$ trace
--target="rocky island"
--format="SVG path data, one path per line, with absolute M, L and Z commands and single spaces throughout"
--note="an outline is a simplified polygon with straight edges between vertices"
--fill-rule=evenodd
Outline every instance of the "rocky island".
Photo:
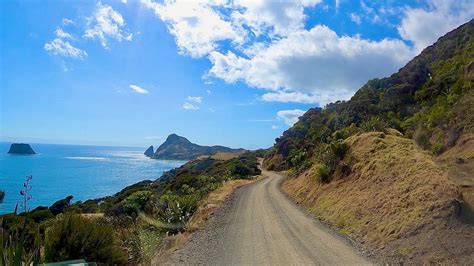
M 14 154 L 27 155 L 36 154 L 36 153 L 29 144 L 21 143 L 14 143 L 12 144 L 11 144 L 8 154 Z
M 152 144 L 144 153 L 145 156 L 149 157 L 153 157 L 154 155 L 154 148 Z

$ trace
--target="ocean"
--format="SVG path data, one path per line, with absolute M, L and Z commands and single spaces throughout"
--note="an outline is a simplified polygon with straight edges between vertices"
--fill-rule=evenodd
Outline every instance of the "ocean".
M 0 189 L 5 191 L 4 203 L 0 205 L 0 214 L 8 213 L 13 211 L 17 202 L 21 202 L 20 191 L 26 176 L 33 175 L 31 192 L 32 198 L 27 206 L 31 209 L 40 206 L 48 206 L 58 200 L 70 195 L 74 196 L 73 201 L 92 199 L 105 196 L 112 195 L 127 186 L 143 180 L 154 180 L 159 178 L 164 172 L 180 166 L 186 161 L 157 160 L 151 159 L 143 155 L 146 148 L 114 147 L 71 145 L 31 144 L 32 148 L 39 154 L 33 155 L 7 155 L 10 143 L 0 143 Z

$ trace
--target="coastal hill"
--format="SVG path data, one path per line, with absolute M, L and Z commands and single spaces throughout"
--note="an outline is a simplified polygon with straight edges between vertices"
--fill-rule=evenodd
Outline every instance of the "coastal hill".
M 36 154 L 36 153 L 29 144 L 21 143 L 14 143 L 12 144 L 11 144 L 8 154 L 16 154 L 27 155 Z
M 281 186 L 294 200 L 307 209 L 315 216 L 331 225 L 340 233 L 346 235 L 389 264 L 407 263 L 422 264 L 470 264 L 474 259 L 474 211 L 474 19 L 442 37 L 434 44 L 428 47 L 397 72 L 386 78 L 370 80 L 349 100 L 329 104 L 324 108 L 312 108 L 299 118 L 298 122 L 279 137 L 263 163 L 267 168 L 275 170 L 288 170 L 293 175 Z
M 174 160 L 190 160 L 195 159 L 201 156 L 210 156 L 214 155 L 219 152 L 230 153 L 234 153 L 238 154 L 244 152 L 244 149 L 234 149 L 222 146 L 203 146 L 190 142 L 187 138 L 174 134 L 170 134 L 167 138 L 165 142 L 158 147 L 154 154 L 151 158 L 157 159 Z

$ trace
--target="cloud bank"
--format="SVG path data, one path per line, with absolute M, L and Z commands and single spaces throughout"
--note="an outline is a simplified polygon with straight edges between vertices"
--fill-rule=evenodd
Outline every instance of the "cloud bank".
M 428 3 L 428 9 L 403 7 L 398 7 L 400 22 L 396 27 L 401 38 L 387 38 L 379 40 L 365 39 L 357 35 L 352 36 L 340 35 L 326 25 L 316 25 L 309 28 L 305 27 L 307 17 L 305 11 L 312 9 L 325 9 L 320 0 L 308 0 L 275 2 L 270 0 L 248 1 L 203 0 L 190 2 L 177 0 L 160 3 L 150 0 L 142 0 L 142 5 L 155 13 L 158 18 L 164 22 L 175 39 L 180 53 L 195 58 L 208 58 L 212 64 L 208 72 L 204 77 L 208 79 L 217 78 L 229 83 L 242 82 L 251 87 L 263 90 L 261 100 L 266 101 L 308 103 L 323 105 L 329 102 L 350 98 L 357 89 L 369 79 L 386 76 L 397 70 L 422 49 L 450 30 L 472 18 L 474 14 L 474 2 L 467 0 L 433 0 Z M 382 8 L 378 10 L 361 1 L 361 9 L 371 13 L 373 23 L 382 22 L 382 17 L 396 9 Z M 350 17 L 354 23 L 360 24 L 363 18 L 353 12 Z M 336 1 L 336 11 L 344 2 Z

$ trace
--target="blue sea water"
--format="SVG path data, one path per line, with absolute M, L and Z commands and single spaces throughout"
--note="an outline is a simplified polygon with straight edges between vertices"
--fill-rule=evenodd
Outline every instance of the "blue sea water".
M 171 161 L 151 159 L 143 155 L 145 148 L 114 147 L 68 145 L 36 144 L 31 144 L 32 148 L 39 154 L 33 155 L 7 155 L 10 143 L 0 143 L 0 190 L 4 190 L 6 195 L 3 204 L 0 204 L 0 214 L 13 211 L 17 202 L 22 202 L 19 192 L 22 188 L 25 177 L 29 175 L 33 175 L 31 192 L 32 198 L 27 206 L 32 208 L 39 206 L 48 206 L 58 200 L 70 195 L 74 196 L 73 201 L 92 199 L 105 196 L 112 195 L 127 186 L 143 180 L 154 180 L 160 177 L 162 173 L 185 163 L 184 161 Z

